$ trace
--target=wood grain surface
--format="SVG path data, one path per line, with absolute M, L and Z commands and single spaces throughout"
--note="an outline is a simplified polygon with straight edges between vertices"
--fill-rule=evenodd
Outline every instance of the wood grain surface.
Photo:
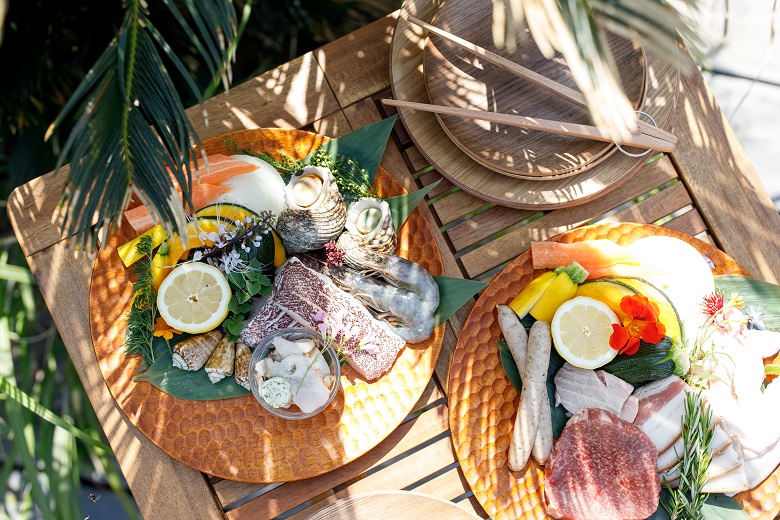
M 481 518 L 471 513 L 465 511 L 454 504 L 437 497 L 416 492 L 400 491 L 377 491 L 342 499 L 327 507 L 309 516 L 307 520 L 362 520 L 366 519 L 381 520 L 418 520 L 422 518 L 446 518 L 450 520 L 472 520 Z
M 591 124 L 587 111 L 496 66 L 485 62 L 471 53 L 435 34 L 429 34 L 424 54 L 424 77 L 431 102 L 438 105 L 487 111 L 585 125 Z M 504 124 L 439 115 L 438 119 L 443 129 L 456 145 L 480 165 L 519 178 L 547 177 L 581 173 L 594 163 L 618 150 L 609 143 L 522 129 Z M 514 53 L 495 47 L 492 32 L 486 29 L 492 25 L 491 0 L 447 0 L 433 19 L 433 24 L 487 50 L 516 63 L 568 88 L 577 88 L 571 72 L 559 54 L 549 60 L 541 54 L 527 30 Z M 639 45 L 611 35 L 609 41 L 625 92 L 635 109 L 642 107 L 646 83 L 643 54 Z
M 405 346 L 389 373 L 374 382 L 363 382 L 351 368 L 343 370 L 341 390 L 332 404 L 317 416 L 301 421 L 287 421 L 265 412 L 252 396 L 207 402 L 178 399 L 160 391 L 148 383 L 131 381 L 141 361 L 137 358 L 128 358 L 122 354 L 126 324 L 126 316 L 132 296 L 129 274 L 116 253 L 116 248 L 126 237 L 114 235 L 96 260 L 90 293 L 90 310 L 92 337 L 99 366 L 117 403 L 140 431 L 172 457 L 205 473 L 234 480 L 250 482 L 270 482 L 296 480 L 312 477 L 342 466 L 375 446 L 398 426 L 419 399 L 433 372 L 445 332 L 440 326 L 426 342 Z M 293 158 L 302 158 L 325 140 L 322 136 L 292 130 L 246 130 L 227 134 L 242 146 L 276 153 L 284 151 Z M 435 276 L 443 274 L 441 259 L 430 229 L 417 209 L 398 233 L 398 253 L 419 263 Z M 381 197 L 403 193 L 402 187 L 384 170 L 379 170 L 375 185 Z M 204 143 L 207 153 L 227 152 L 220 138 Z
M 552 209 L 571 206 L 594 199 L 610 191 L 626 180 L 642 166 L 644 159 L 631 157 L 621 154 L 613 154 L 597 165 L 575 177 L 546 180 L 522 180 L 502 175 L 479 164 L 452 143 L 433 114 L 400 108 L 399 113 L 408 132 L 420 151 L 441 174 L 470 194 L 490 202 L 522 209 Z M 391 80 L 394 98 L 402 100 L 426 103 L 428 98 L 422 66 L 422 51 L 428 36 L 423 29 L 408 22 L 405 18 L 411 15 L 429 23 L 439 10 L 441 2 L 430 0 L 405 0 L 392 41 L 391 63 Z M 648 53 L 647 60 L 647 77 L 653 79 L 647 83 L 647 99 L 642 107 L 656 120 L 660 127 L 665 128 L 673 111 L 678 81 L 678 71 Z
M 543 491 L 544 469 L 532 461 L 523 471 L 513 472 L 507 469 L 509 437 L 520 397 L 507 379 L 500 361 L 497 348 L 491 348 L 501 334 L 495 314 L 496 304 L 506 304 L 535 277 L 545 270 L 533 270 L 530 252 L 525 252 L 508 265 L 482 294 L 463 328 L 453 357 L 448 397 L 452 407 L 450 425 L 456 452 L 466 479 L 485 510 L 494 520 L 546 518 Z M 646 225 L 622 223 L 581 227 L 551 239 L 558 242 L 568 243 L 594 239 L 609 239 L 621 245 L 627 245 L 640 238 L 657 235 L 676 237 L 689 243 L 702 253 L 706 253 L 716 266 L 713 274 L 750 274 L 732 259 L 713 246 L 677 231 Z M 754 491 L 740 493 L 737 498 L 749 514 L 756 517 L 780 510 L 780 503 L 774 506 L 778 496 L 777 486 L 780 468 Z M 764 510 L 764 503 L 768 501 L 772 507 Z

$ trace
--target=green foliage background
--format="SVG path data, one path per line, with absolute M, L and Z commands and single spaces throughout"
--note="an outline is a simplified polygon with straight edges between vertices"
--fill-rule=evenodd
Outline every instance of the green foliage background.
M 86 518 L 93 504 L 78 492 L 84 484 L 113 490 L 129 517 L 140 517 L 112 454 L 101 448 L 106 439 L 9 226 L 5 211 L 0 216 L 0 445 L 0 517 Z M 44 143 L 43 134 L 122 23 L 124 12 L 121 1 L 7 0 L 9 9 L 3 24 L 4 34 L 0 49 L 0 168 L 0 202 L 3 206 L 13 188 L 54 169 L 59 142 Z M 235 4 L 239 21 L 244 13 L 249 14 L 234 65 L 234 85 L 352 31 L 400 7 L 400 0 L 236 0 Z M 198 52 L 190 47 L 165 9 L 149 0 L 150 15 L 189 70 L 206 98 L 221 91 L 201 64 Z M 178 85 L 185 107 L 195 103 L 182 85 Z

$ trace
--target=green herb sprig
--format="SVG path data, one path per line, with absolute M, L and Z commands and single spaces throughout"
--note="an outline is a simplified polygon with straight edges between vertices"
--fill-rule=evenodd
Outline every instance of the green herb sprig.
M 677 489 L 672 489 L 667 479 L 664 476 L 664 484 L 670 493 L 670 500 L 662 501 L 662 505 L 669 514 L 672 520 L 699 520 L 703 518 L 701 510 L 709 494 L 701 492 L 707 481 L 707 475 L 712 456 L 709 450 L 714 433 L 714 425 L 712 419 L 712 412 L 708 404 L 704 403 L 701 398 L 700 391 L 689 391 L 686 396 L 682 426 L 683 452 L 682 457 L 675 467 L 680 473 L 679 481 Z
M 247 155 L 258 158 L 268 163 L 276 169 L 287 180 L 289 180 L 289 176 L 307 165 L 301 160 L 295 160 L 282 151 L 280 154 L 280 159 L 278 160 L 270 154 L 266 152 L 259 152 L 243 147 L 234 140 L 226 136 L 222 140 L 228 149 L 239 154 Z
M 227 278 L 233 292 L 228 307 L 229 314 L 222 325 L 228 336 L 230 341 L 237 341 L 244 327 L 244 321 L 252 307 L 251 299 L 256 296 L 265 296 L 270 294 L 272 289 L 270 280 L 262 272 L 263 267 L 257 259 L 252 259 L 245 270 L 229 272 Z
M 311 154 L 308 165 L 328 168 L 333 175 L 342 194 L 352 199 L 357 199 L 363 197 L 378 197 L 371 187 L 371 180 L 365 169 L 361 168 L 358 162 L 343 154 L 336 154 L 335 158 L 328 153 L 324 148 L 319 147 Z M 230 150 L 240 154 L 249 155 L 266 161 L 280 173 L 285 181 L 289 181 L 290 176 L 308 164 L 302 160 L 294 160 L 282 151 L 278 160 L 267 152 L 259 152 L 243 147 L 231 138 L 226 137 L 222 140 Z
M 153 248 L 151 235 L 143 235 L 136 246 L 136 252 L 143 257 L 137 262 L 132 272 L 139 277 L 133 285 L 134 296 L 128 316 L 125 349 L 124 354 L 130 356 L 141 355 L 144 363 L 147 367 L 152 365 L 155 359 L 153 346 L 155 317 L 157 313 L 156 304 L 156 292 L 154 286 L 151 265 Z

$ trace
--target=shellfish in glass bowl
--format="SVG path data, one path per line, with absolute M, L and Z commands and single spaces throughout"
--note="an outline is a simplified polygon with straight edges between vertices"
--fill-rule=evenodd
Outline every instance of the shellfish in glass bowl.
M 277 331 L 263 338 L 253 352 L 249 369 L 249 382 L 252 393 L 259 403 L 269 412 L 281 418 L 296 420 L 309 418 L 321 412 L 333 401 L 340 387 L 341 368 L 338 355 L 333 346 L 319 335 L 307 329 L 299 328 L 285 328 Z

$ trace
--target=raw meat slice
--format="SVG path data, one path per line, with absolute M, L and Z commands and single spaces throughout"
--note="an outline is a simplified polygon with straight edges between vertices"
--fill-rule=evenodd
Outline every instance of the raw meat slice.
M 561 403 L 566 410 L 573 414 L 585 408 L 596 408 L 606 410 L 620 416 L 624 405 L 634 389 L 632 385 L 602 370 L 597 371 L 575 367 L 566 362 L 559 370 L 554 378 L 556 390 L 555 397 L 556 406 Z M 620 417 L 625 420 L 633 421 L 636 411 L 633 417 Z
M 285 265 L 277 276 L 277 290 L 274 296 L 277 306 L 310 329 L 317 330 L 318 323 L 313 318 L 318 312 L 322 312 L 331 319 L 338 317 L 343 331 L 349 331 L 348 336 L 338 331 L 334 343 L 340 346 L 350 365 L 366 380 L 375 380 L 386 372 L 394 363 L 398 353 L 405 345 L 404 341 L 390 329 L 388 325 L 372 317 L 366 308 L 353 297 L 340 289 L 328 278 L 308 268 L 296 258 L 291 258 Z M 373 338 L 372 345 L 361 345 L 366 338 Z
M 636 426 L 607 411 L 587 408 L 574 415 L 569 421 L 554 448 L 545 470 L 545 496 L 547 504 L 547 513 L 555 518 L 585 520 L 638 520 L 645 519 L 656 511 L 659 501 L 660 486 L 656 473 L 657 451 L 652 441 Z
M 649 436 L 656 446 L 659 454 L 665 451 L 679 438 L 681 431 L 681 420 L 684 410 L 686 383 L 676 376 L 669 377 L 655 381 L 637 389 L 634 394 L 639 400 L 639 407 L 637 415 L 633 422 L 638 426 Z

